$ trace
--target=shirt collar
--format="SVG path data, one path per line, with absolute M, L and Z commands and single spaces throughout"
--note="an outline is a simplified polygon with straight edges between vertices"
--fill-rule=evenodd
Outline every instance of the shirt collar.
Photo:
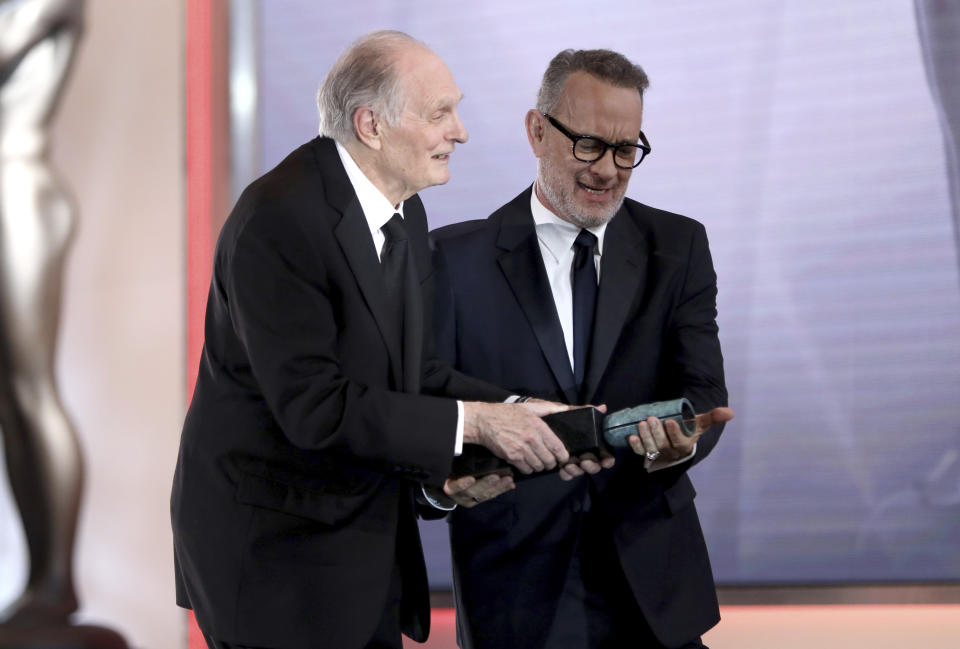
M 560 257 L 572 248 L 581 228 L 560 218 L 546 207 L 537 196 L 536 184 L 531 192 L 531 210 L 538 238 L 542 244 L 557 261 Z M 597 226 L 586 229 L 598 237 L 597 250 L 601 255 L 603 250 L 605 230 L 609 221 Z
M 403 217 L 403 201 L 395 208 L 376 186 L 370 181 L 355 162 L 350 154 L 339 142 L 335 142 L 337 150 L 347 175 L 356 194 L 371 231 L 379 230 L 397 212 Z

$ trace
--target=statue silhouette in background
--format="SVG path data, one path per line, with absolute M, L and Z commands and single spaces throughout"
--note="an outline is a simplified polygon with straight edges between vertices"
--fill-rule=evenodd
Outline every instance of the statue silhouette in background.
M 960 6 L 954 3 L 937 0 L 915 0 L 915 5 L 921 50 L 927 78 L 942 130 L 947 167 L 951 205 L 957 248 L 960 256 L 960 66 Z
M 897 574 L 917 574 L 918 568 L 922 569 L 922 578 L 938 579 L 945 575 L 956 575 L 960 569 L 960 558 L 955 549 L 960 534 L 960 431 L 955 431 L 955 445 L 935 449 L 929 470 L 899 488 L 889 485 L 884 498 L 877 503 L 863 524 L 857 540 L 858 548 L 869 562 L 883 562 Z M 960 260 L 960 3 L 937 0 L 915 0 L 920 49 L 931 94 L 942 132 L 954 233 Z M 899 524 L 891 529 L 890 519 L 897 519 Z M 905 519 L 903 512 L 910 512 Z
M 12 492 L 23 523 L 29 559 L 28 581 L 23 593 L 0 614 L 0 647 L 48 647 L 125 646 L 120 636 L 106 629 L 69 626 L 69 616 L 79 608 L 73 581 L 73 550 L 83 478 L 82 458 L 76 434 L 60 400 L 54 376 L 54 359 L 60 310 L 63 267 L 74 226 L 75 208 L 47 159 L 52 117 L 73 61 L 82 30 L 83 0 L 4 0 L 0 2 L 0 426 Z

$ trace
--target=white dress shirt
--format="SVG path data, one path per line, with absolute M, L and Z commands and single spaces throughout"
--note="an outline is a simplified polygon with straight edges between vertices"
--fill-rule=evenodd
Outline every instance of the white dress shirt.
M 569 361 L 572 369 L 574 365 L 573 346 L 573 326 L 572 267 L 575 255 L 574 242 L 581 228 L 560 218 L 540 202 L 535 185 L 531 195 L 530 207 L 535 225 L 541 255 L 550 285 L 557 314 L 562 328 Z M 597 245 L 594 251 L 594 260 L 599 280 L 605 233 L 607 223 L 587 229 L 597 237 Z M 690 455 L 673 462 L 652 462 L 646 458 L 644 465 L 648 471 L 660 470 L 686 461 L 692 457 L 696 450 L 696 444 Z
M 398 213 L 403 217 L 403 201 L 396 208 L 365 175 L 345 148 L 337 141 L 336 147 L 349 180 L 358 198 L 363 213 L 366 219 L 376 251 L 379 259 L 385 242 L 385 235 L 382 230 L 383 226 L 392 218 L 393 214 Z
M 543 205 L 537 197 L 535 187 L 531 194 L 531 209 L 541 254 L 563 333 L 571 369 L 574 365 L 572 270 L 575 254 L 574 243 L 582 228 L 560 218 Z M 594 254 L 594 261 L 599 280 L 600 263 L 607 223 L 587 229 L 598 238 Z

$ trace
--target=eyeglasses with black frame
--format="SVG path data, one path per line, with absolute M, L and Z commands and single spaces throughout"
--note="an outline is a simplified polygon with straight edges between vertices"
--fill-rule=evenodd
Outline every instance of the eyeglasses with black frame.
M 615 166 L 621 169 L 635 169 L 651 151 L 650 145 L 645 135 L 640 130 L 639 135 L 640 144 L 613 144 L 597 137 L 571 133 L 563 124 L 547 113 L 541 113 L 552 125 L 572 142 L 572 152 L 575 158 L 583 162 L 594 162 L 601 159 L 608 149 L 613 149 L 613 158 Z

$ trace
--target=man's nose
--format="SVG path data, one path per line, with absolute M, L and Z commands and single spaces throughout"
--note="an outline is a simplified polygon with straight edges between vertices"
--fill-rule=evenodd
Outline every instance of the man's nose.
M 608 178 L 614 176 L 619 172 L 614 162 L 614 148 L 608 147 L 601 157 L 590 164 L 591 170 L 598 175 Z
M 469 138 L 469 134 L 458 112 L 454 112 L 453 116 L 454 120 L 453 127 L 450 137 L 450 139 L 460 143 L 465 143 Z

